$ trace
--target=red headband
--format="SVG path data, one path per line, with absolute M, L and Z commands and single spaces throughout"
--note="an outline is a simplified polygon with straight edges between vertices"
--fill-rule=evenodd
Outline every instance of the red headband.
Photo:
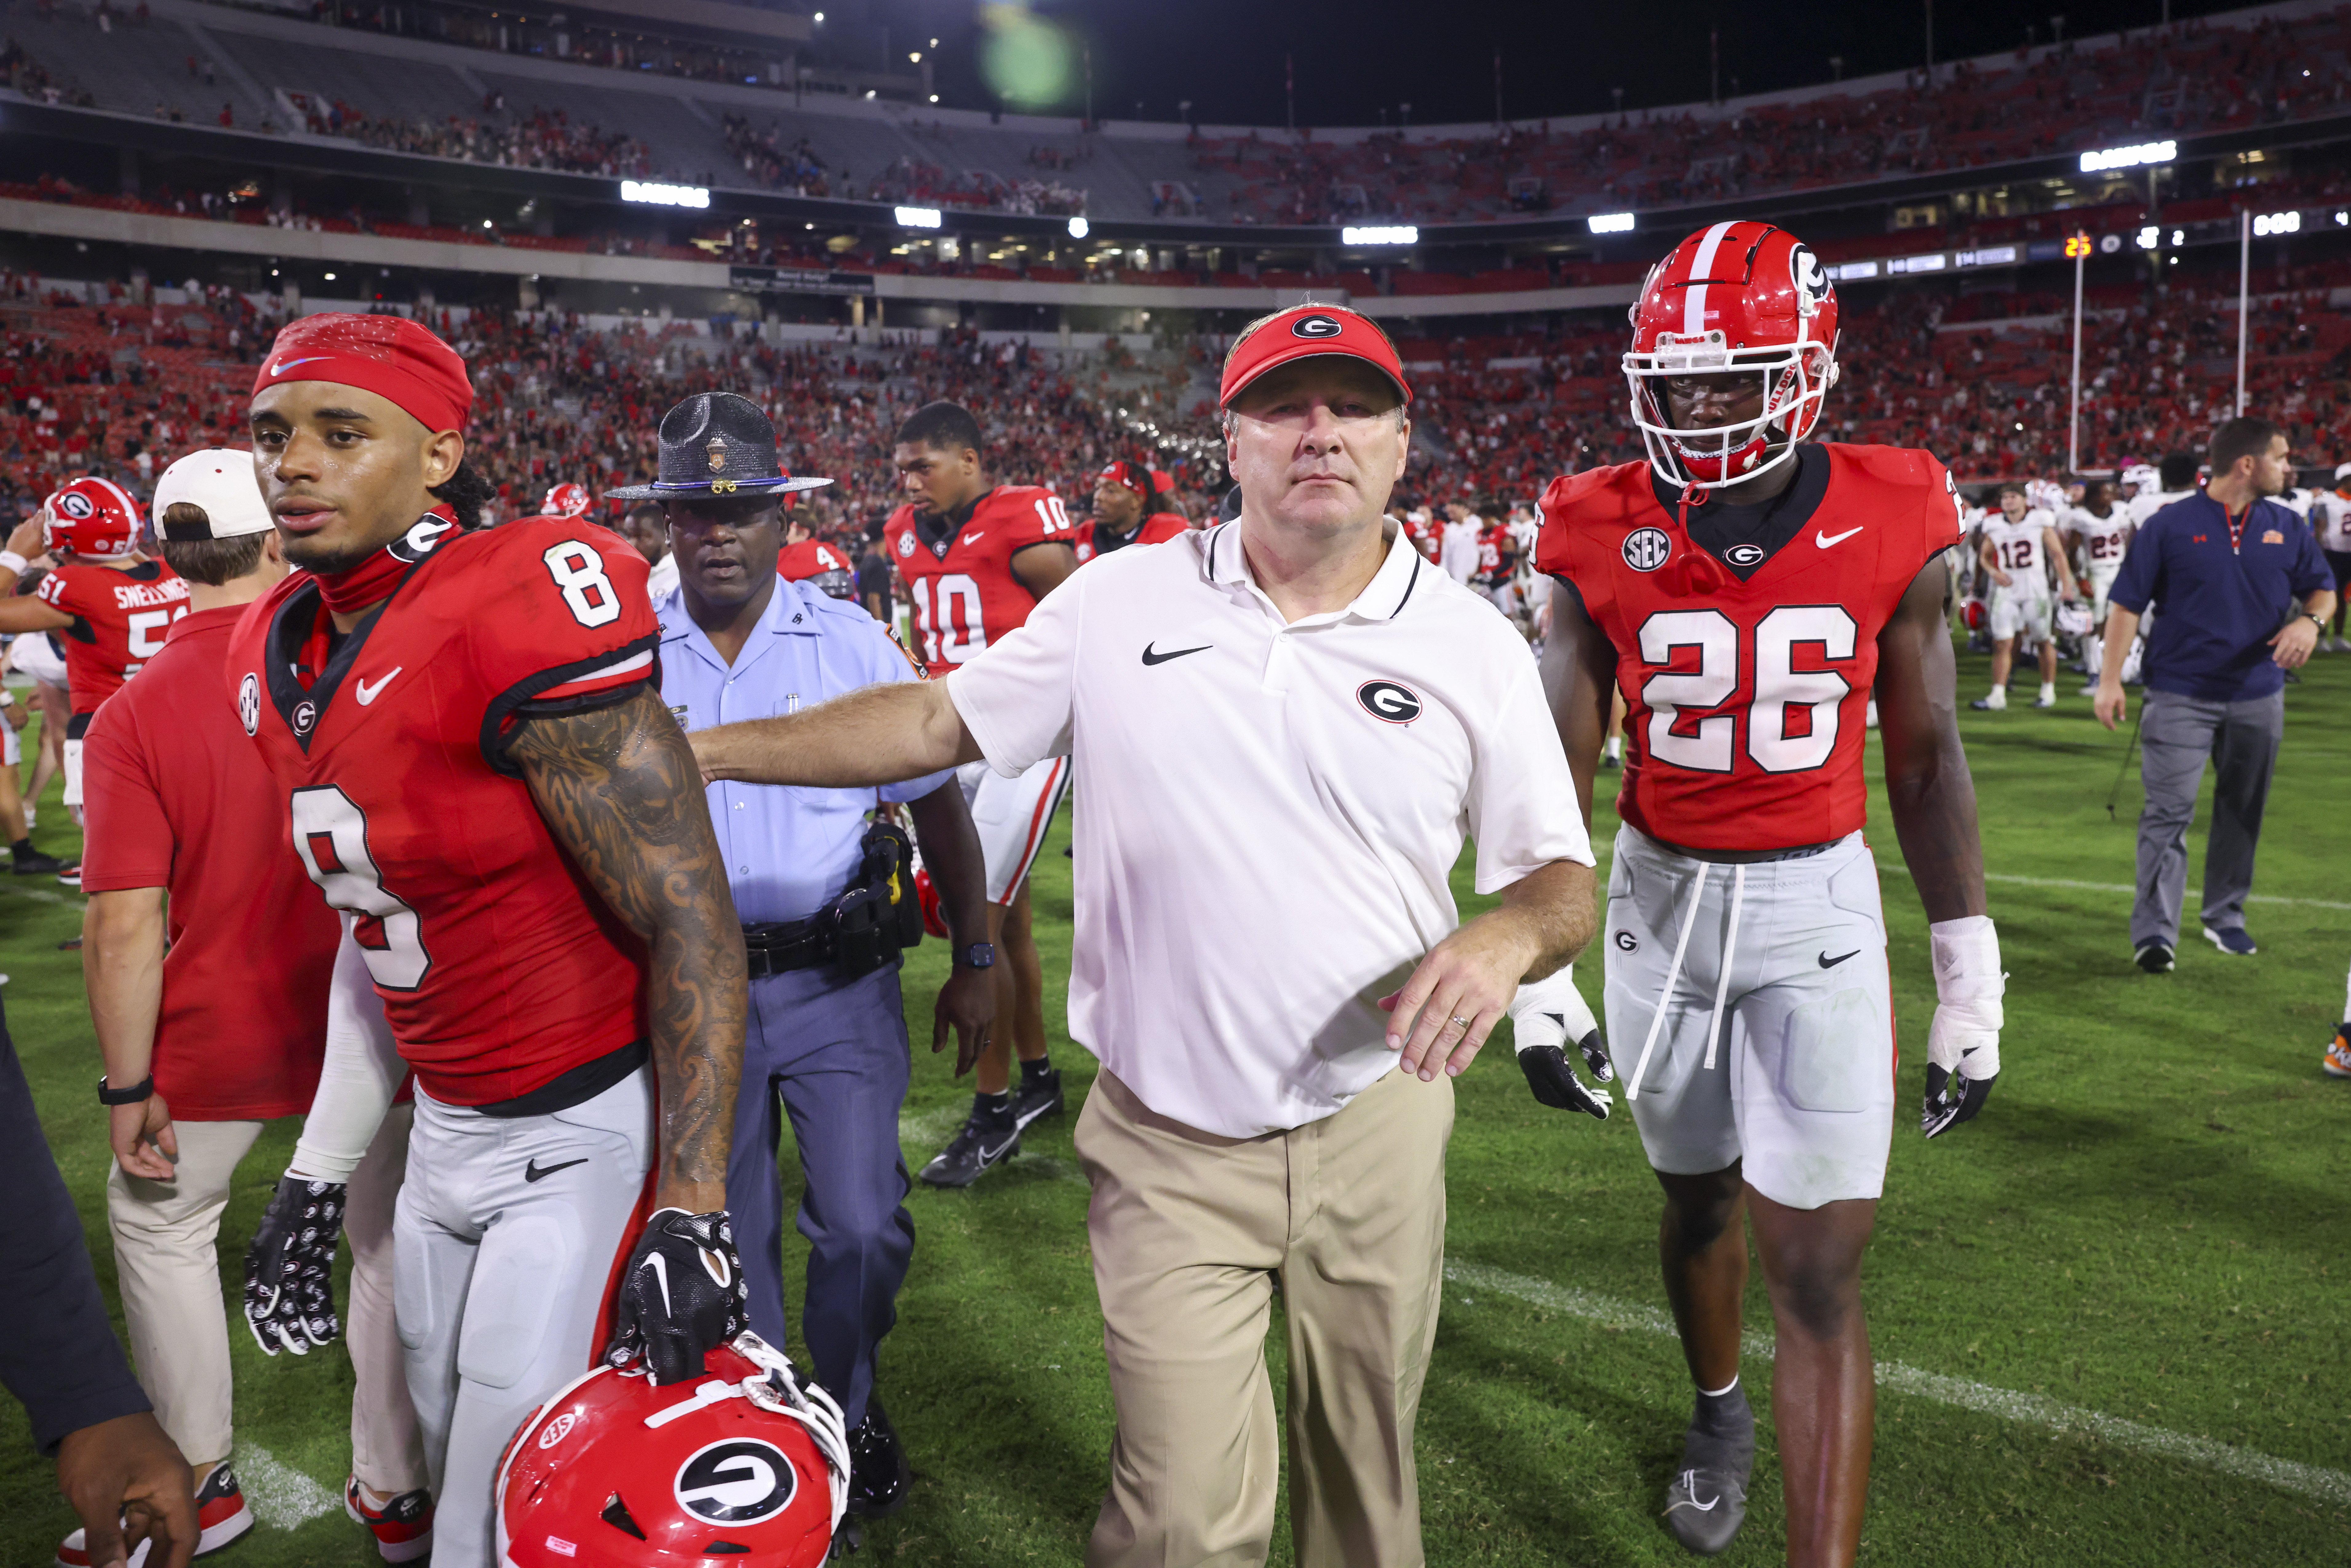
M 388 399 L 432 431 L 463 430 L 474 396 L 464 359 L 428 329 L 399 316 L 324 312 L 291 322 L 280 331 L 256 375 L 252 395 L 284 382 L 318 381 L 353 386 Z
M 1098 481 L 1106 480 L 1123 486 L 1146 500 L 1153 497 L 1155 488 L 1153 474 L 1144 465 L 1126 459 L 1116 459 L 1106 465 L 1098 476 Z

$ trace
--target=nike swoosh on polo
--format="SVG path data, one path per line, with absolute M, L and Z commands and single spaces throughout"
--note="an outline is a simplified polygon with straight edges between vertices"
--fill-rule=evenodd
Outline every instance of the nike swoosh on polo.
M 1161 653 L 1155 651 L 1155 643 L 1147 644 L 1142 654 L 1142 663 L 1146 666 L 1152 666 L 1211 648 L 1214 644 L 1206 644 Z
M 1834 536 L 1829 536 L 1818 530 L 1815 533 L 1815 543 L 1818 548 L 1825 549 L 1864 530 L 1860 526 Z
M 270 367 L 269 373 L 273 378 L 282 374 L 285 371 L 303 363 L 315 362 L 329 358 L 329 356 L 309 356 L 290 361 L 283 361 Z
M 394 670 L 382 677 L 371 687 L 363 676 L 355 682 L 357 699 L 361 706 L 370 706 L 390 682 L 401 673 L 404 666 L 396 666 Z
M 533 1184 L 552 1175 L 578 1165 L 588 1163 L 586 1156 L 544 1167 L 538 1166 L 534 1159 L 527 1162 L 525 1179 L 528 1184 Z
M 1860 950 L 1856 949 L 1833 958 L 1823 951 L 1817 957 L 1818 966 L 1824 969 L 1833 967 L 1857 955 Z

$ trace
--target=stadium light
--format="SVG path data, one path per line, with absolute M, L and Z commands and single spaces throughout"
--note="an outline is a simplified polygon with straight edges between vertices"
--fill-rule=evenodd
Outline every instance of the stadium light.
M 1588 231 L 1593 234 L 1632 233 L 1635 225 L 1635 214 L 1629 213 L 1593 214 L 1587 220 Z
M 2252 233 L 2256 237 L 2286 235 L 2299 232 L 2301 227 L 2301 214 L 2297 211 L 2267 214 L 2254 214 L 2252 221 Z
M 2176 141 L 2165 141 L 2084 152 L 2080 156 L 2080 171 L 2084 173 L 2169 162 L 2177 157 Z
M 705 209 L 710 205 L 709 191 L 705 188 L 633 181 L 622 181 L 621 185 L 622 200 L 632 203 Z
M 943 218 L 940 210 L 910 206 L 899 206 L 894 209 L 895 221 L 900 226 L 918 228 L 937 229 L 942 227 Z
M 1090 225 L 1088 220 L 1083 214 L 1070 217 L 1067 225 L 1067 232 L 1071 238 L 1080 240 L 1085 239 L 1090 232 Z
M 1347 226 L 1343 228 L 1343 243 L 1349 246 L 1410 246 L 1418 244 L 1419 236 L 1416 226 L 1409 225 L 1391 226 Z
M 2160 228 L 2156 225 L 2147 225 L 2141 227 L 2137 234 L 2136 242 L 2139 248 L 2151 251 L 2158 248 L 2160 238 Z

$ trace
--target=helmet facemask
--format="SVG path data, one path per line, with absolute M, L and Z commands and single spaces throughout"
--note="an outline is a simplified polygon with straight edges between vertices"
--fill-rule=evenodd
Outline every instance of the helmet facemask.
M 1837 377 L 1834 341 L 1805 340 L 1784 345 L 1732 349 L 1720 329 L 1697 334 L 1660 333 L 1651 350 L 1630 350 L 1624 357 L 1635 423 L 1641 432 L 1653 472 L 1673 487 L 1709 490 L 1744 482 L 1786 461 L 1817 425 L 1825 394 Z M 1677 376 L 1751 374 L 1762 386 L 1761 413 L 1754 418 L 1707 428 L 1676 426 L 1664 383 Z

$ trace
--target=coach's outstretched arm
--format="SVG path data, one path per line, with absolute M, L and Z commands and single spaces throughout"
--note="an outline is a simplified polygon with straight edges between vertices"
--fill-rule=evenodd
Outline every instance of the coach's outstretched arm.
M 651 688 L 622 703 L 582 712 L 529 717 L 510 746 L 542 816 L 601 900 L 650 946 L 646 1026 L 660 1092 L 661 1145 L 656 1170 L 656 1206 L 695 1215 L 721 1210 L 747 1011 L 747 969 L 740 927 L 692 755 L 675 721 Z
M 863 688 L 793 715 L 695 730 L 688 738 L 705 780 L 819 787 L 860 787 L 898 782 L 982 758 L 982 752 L 954 706 L 945 682 L 894 682 Z
M 1948 571 L 1939 556 L 1920 571 L 1879 635 L 1876 687 L 1890 805 L 1896 834 L 1928 920 L 1939 1002 L 1930 1030 L 1922 1131 L 1930 1137 L 1972 1117 L 1986 1100 L 1998 1071 L 2004 983 L 1993 925 L 1988 915 L 1975 795 L 1957 727 L 1956 669 L 1943 604 Z

